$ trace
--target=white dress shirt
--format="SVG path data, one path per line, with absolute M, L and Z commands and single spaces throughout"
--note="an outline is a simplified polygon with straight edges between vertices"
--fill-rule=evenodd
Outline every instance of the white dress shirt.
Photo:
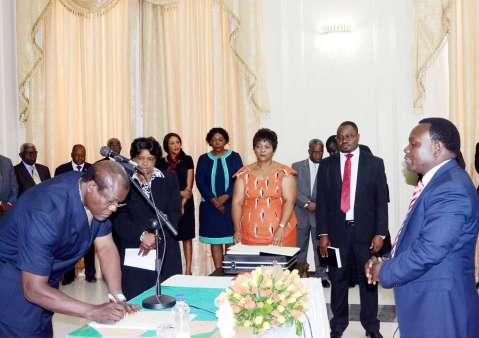
M 432 168 L 426 173 L 424 175 L 421 181 L 422 181 L 423 187 L 423 191 L 426 186 L 431 180 L 436 172 L 444 165 L 450 161 L 450 159 L 439 164 Z
M 34 165 L 35 167 L 35 164 L 31 165 L 27 164 L 26 162 L 22 161 L 23 164 L 31 176 L 32 176 Z
M 308 159 L 309 164 L 310 176 L 310 182 L 311 196 L 313 195 L 314 185 L 318 171 L 319 163 L 316 163 L 312 161 L 310 160 L 312 159 Z
M 71 163 L 73 168 L 73 171 L 77 171 L 81 172 L 83 169 L 85 163 L 83 163 L 80 165 L 76 164 L 72 159 Z M 80 169 L 76 168 L 79 166 L 80 166 Z
M 358 168 L 360 152 L 359 146 L 350 154 L 354 155 L 351 158 L 351 170 L 350 193 L 350 209 L 347 211 L 345 220 L 349 221 L 354 221 L 354 215 L 355 197 L 357 181 Z M 341 178 L 343 178 L 344 172 L 345 163 L 347 159 L 347 153 L 340 152 L 340 162 Z

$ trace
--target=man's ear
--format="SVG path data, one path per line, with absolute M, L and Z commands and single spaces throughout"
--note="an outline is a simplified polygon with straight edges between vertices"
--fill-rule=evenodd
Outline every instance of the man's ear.
M 87 190 L 88 192 L 92 192 L 94 189 L 98 187 L 96 183 L 94 182 L 96 181 L 91 180 L 86 183 Z
M 432 141 L 433 154 L 434 158 L 438 158 L 442 153 L 444 149 L 444 145 L 439 141 L 435 140 Z

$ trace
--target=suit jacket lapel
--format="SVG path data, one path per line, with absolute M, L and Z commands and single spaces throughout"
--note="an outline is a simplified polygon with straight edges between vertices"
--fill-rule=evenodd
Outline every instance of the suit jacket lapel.
M 340 159 L 339 155 L 334 155 L 335 157 L 332 161 L 331 165 L 332 173 L 333 176 L 331 177 L 333 186 L 337 186 L 337 193 L 339 197 L 339 201 L 340 201 L 341 189 L 342 185 L 341 168 L 340 163 Z
M 306 178 L 306 185 L 308 190 L 308 194 L 306 195 L 310 196 L 311 192 L 311 182 L 310 173 L 309 160 L 305 160 L 304 162 L 304 166 L 303 167 L 306 172 L 305 171 L 304 175 Z
M 456 160 L 452 160 L 446 164 L 437 171 L 424 189 L 416 200 L 413 206 L 406 216 L 402 224 L 402 228 L 401 233 L 398 239 L 397 247 L 399 247 L 404 237 L 405 231 L 409 224 L 411 218 L 415 212 L 417 207 L 421 204 L 422 200 L 428 193 L 431 188 L 436 182 L 442 174 L 449 170 L 455 166 L 457 166 Z
M 354 206 L 355 210 L 358 206 L 360 201 L 360 198 L 358 198 L 358 194 L 360 194 L 360 192 L 364 185 L 365 177 L 368 171 L 368 162 L 365 154 L 360 152 L 359 157 L 358 169 L 357 174 L 356 182 L 355 197 L 355 204 Z
M 21 166 L 20 166 L 26 181 L 30 182 L 31 185 L 35 185 L 35 183 L 31 175 L 23 163 L 21 163 Z

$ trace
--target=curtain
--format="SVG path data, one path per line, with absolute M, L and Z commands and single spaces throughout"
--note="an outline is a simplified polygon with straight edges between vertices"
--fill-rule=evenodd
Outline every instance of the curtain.
M 477 19 L 479 12 L 479 3 L 475 0 L 456 0 L 456 6 L 452 18 L 451 32 L 449 36 L 449 62 L 450 84 L 450 109 L 451 119 L 457 126 L 461 135 L 461 148 L 466 164 L 466 169 L 477 184 L 479 180 L 474 168 L 474 159 L 475 145 L 479 140 L 479 67 L 478 63 L 479 57 L 479 26 Z M 476 269 L 477 275 L 479 278 L 479 244 L 476 249 Z
M 14 163 L 18 162 L 19 145 L 22 135 L 18 119 L 17 96 L 18 92 L 16 67 L 15 18 L 15 0 L 4 0 L 0 2 L 0 99 L 0 154 L 9 157 Z
M 179 133 L 182 137 L 184 150 L 195 158 L 210 149 L 204 139 L 208 130 L 216 126 L 223 126 L 230 134 L 230 148 L 240 153 L 246 163 L 252 161 L 251 143 L 253 135 L 259 125 L 259 113 L 268 109 L 264 89 L 260 30 L 261 8 L 257 1 L 239 1 L 185 0 L 183 1 L 145 1 L 142 8 L 143 12 L 142 33 L 143 40 L 142 53 L 142 83 L 144 126 L 144 134 L 154 136 L 161 142 L 165 134 L 172 131 Z M 194 241 L 193 274 L 204 274 L 212 271 L 212 266 L 208 248 Z
M 131 119 L 130 108 L 131 100 L 130 67 L 131 63 L 129 51 L 130 47 L 130 20 L 139 14 L 131 9 L 128 1 L 115 2 L 116 6 L 111 6 L 101 15 L 82 15 L 65 5 L 65 1 L 51 0 L 38 21 L 37 42 L 42 52 L 38 68 L 33 73 L 30 80 L 28 113 L 26 123 L 26 139 L 37 145 L 39 152 L 39 161 L 47 164 L 52 172 L 58 164 L 68 161 L 72 146 L 77 143 L 84 144 L 87 150 L 87 161 L 92 162 L 100 158 L 97 150 L 112 136 L 128 142 L 131 138 Z
M 453 6 L 453 0 L 414 0 L 413 5 L 413 21 L 414 27 L 413 46 L 414 108 L 417 112 L 422 113 L 426 90 L 424 82 L 426 72 L 434 61 L 440 52 L 441 48 L 446 40 L 450 25 L 449 20 Z

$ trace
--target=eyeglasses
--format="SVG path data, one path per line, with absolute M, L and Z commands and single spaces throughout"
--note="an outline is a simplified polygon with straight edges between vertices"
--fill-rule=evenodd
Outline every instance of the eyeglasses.
M 117 208 L 116 209 L 126 206 L 126 203 L 109 202 L 108 201 L 107 206 L 108 208 L 113 207 Z

